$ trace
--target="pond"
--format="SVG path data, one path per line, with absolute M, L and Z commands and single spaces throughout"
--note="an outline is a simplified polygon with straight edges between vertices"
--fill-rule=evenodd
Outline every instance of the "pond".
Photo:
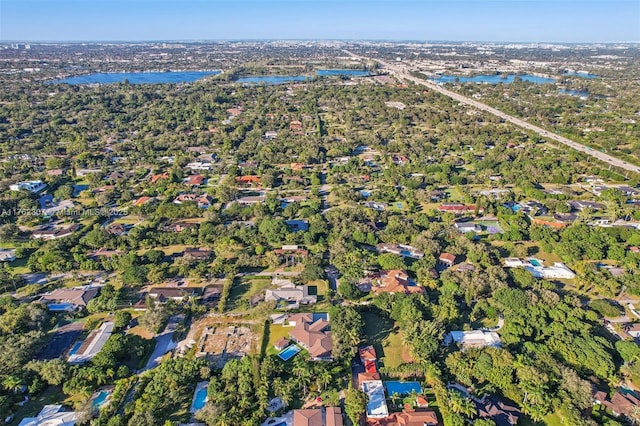
M 124 82 L 125 80 L 132 84 L 154 84 L 177 83 L 187 83 L 195 81 L 210 75 L 216 75 L 222 72 L 218 70 L 210 71 L 192 71 L 160 72 L 135 72 L 113 73 L 97 73 L 75 76 L 53 81 L 52 83 L 64 83 L 72 85 L 93 84 L 111 84 Z

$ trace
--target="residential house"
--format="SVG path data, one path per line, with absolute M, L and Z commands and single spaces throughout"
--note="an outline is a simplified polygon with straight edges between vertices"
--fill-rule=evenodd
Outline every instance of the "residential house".
M 274 344 L 274 348 L 279 351 L 280 351 L 290 345 L 290 341 L 288 338 L 284 337 L 275 342 Z
M 184 182 L 188 185 L 195 186 L 199 186 L 203 184 L 205 179 L 206 178 L 202 175 L 198 174 L 194 175 L 191 175 L 186 178 Z
M 32 237 L 36 239 L 50 240 L 65 237 L 70 235 L 77 230 L 81 226 L 78 224 L 74 224 L 66 228 L 46 227 L 32 232 Z
M 379 278 L 372 280 L 372 290 L 374 294 L 387 293 L 420 294 L 425 294 L 426 292 L 424 287 L 417 285 L 414 281 L 410 279 L 406 272 L 402 270 L 395 270 L 383 271 L 385 270 L 379 272 Z
M 152 197 L 147 196 L 143 196 L 134 201 L 132 205 L 135 206 L 141 206 L 150 202 L 154 200 L 154 198 Z
M 289 334 L 292 340 L 304 347 L 309 353 L 312 360 L 332 360 L 333 340 L 329 328 L 330 324 L 327 319 L 321 318 L 314 321 L 314 314 L 308 313 L 303 313 L 299 314 L 294 314 L 289 317 L 289 324 L 295 327 Z
M 238 204 L 247 205 L 261 204 L 265 202 L 266 197 L 263 195 L 259 195 L 257 196 L 247 196 L 239 198 L 234 201 L 238 203 Z
M 277 131 L 271 130 L 266 132 L 265 133 L 263 137 L 263 138 L 267 140 L 272 140 L 276 139 L 278 134 Z
M 126 178 L 125 174 L 119 171 L 112 171 L 106 175 L 104 179 L 108 181 L 115 182 L 117 182 L 124 181 Z
M 640 336 L 640 323 L 633 323 L 631 324 L 626 324 L 623 326 L 623 330 L 630 336 L 635 339 L 639 338 Z
M 600 404 L 611 410 L 614 416 L 621 416 L 619 415 L 629 416 L 640 404 L 640 400 L 635 393 L 629 390 L 621 389 L 617 389 L 610 399 L 607 396 L 604 392 L 597 392 L 594 396 L 594 400 L 596 404 Z
M 260 177 L 255 175 L 243 175 L 245 176 L 240 176 L 235 178 L 235 182 L 239 184 L 246 185 L 259 185 L 260 183 Z
M 483 419 L 489 419 L 494 421 L 497 426 L 512 426 L 518 424 L 518 421 L 521 416 L 520 410 L 515 406 L 507 403 L 495 396 L 486 396 L 479 400 L 474 400 L 477 411 L 477 417 Z
M 193 193 L 189 193 L 185 194 L 181 194 L 177 196 L 174 200 L 174 204 L 181 204 L 185 202 L 192 202 L 196 203 L 199 208 L 207 209 L 207 208 L 211 207 L 212 202 L 211 198 L 207 195 L 197 195 Z
M 100 327 L 92 331 L 75 352 L 69 355 L 68 360 L 69 364 L 83 364 L 89 361 L 99 353 L 109 338 L 112 334 L 114 326 L 114 322 L 104 321 Z
M 289 127 L 292 132 L 299 134 L 303 131 L 303 127 L 302 122 L 295 120 L 290 123 Z
M 86 175 L 93 174 L 102 173 L 102 170 L 100 169 L 80 169 L 76 171 L 76 176 L 81 177 L 88 176 Z
M 317 303 L 317 295 L 309 295 L 309 286 L 305 285 L 301 286 L 296 286 L 292 281 L 274 279 L 272 282 L 280 287 L 276 289 L 266 289 L 264 301 L 274 301 L 277 305 L 287 309 L 298 309 L 302 305 L 314 304 Z
M 188 229 L 196 228 L 198 225 L 198 223 L 181 221 L 179 222 L 170 222 L 166 223 L 161 226 L 161 230 L 165 232 L 180 232 L 184 231 Z
M 300 248 L 296 245 L 283 245 L 281 249 L 275 249 L 273 254 L 279 255 L 280 261 L 288 265 L 295 265 L 299 263 L 308 255 L 308 251 L 304 249 Z
M 385 203 L 375 202 L 365 202 L 364 205 L 366 207 L 373 209 L 377 211 L 383 211 L 385 210 L 387 206 Z
M 120 223 L 110 223 L 106 228 L 106 232 L 112 235 L 120 236 L 126 234 L 127 230 L 125 225 Z
M 190 287 L 156 287 L 149 290 L 148 295 L 157 301 L 162 303 L 168 300 L 181 301 L 186 298 L 198 296 L 198 288 Z
M 62 169 L 50 169 L 52 170 L 47 170 L 47 172 L 46 172 L 48 176 L 61 176 L 64 174 L 64 170 Z
M 199 248 L 186 248 L 184 251 L 183 256 L 185 259 L 192 260 L 198 260 L 196 261 L 204 260 L 208 260 L 211 256 L 211 250 Z
M 395 423 L 391 423 L 400 426 L 438 426 L 439 424 L 436 413 L 431 409 L 418 408 L 420 409 L 405 409 L 399 413 L 395 413 L 390 417 L 394 417 Z
M 397 244 L 381 243 L 376 246 L 377 251 L 381 253 L 390 253 L 398 255 L 415 259 L 420 259 L 424 257 L 424 252 L 415 248 L 411 246 L 402 244 Z
M 11 262 L 15 260 L 16 258 L 15 254 L 15 250 L 11 249 L 0 249 L 0 262 Z
M 9 188 L 13 191 L 17 191 L 24 190 L 28 191 L 32 193 L 36 193 L 42 191 L 48 186 L 40 180 L 33 180 L 31 181 L 25 181 L 19 182 L 15 184 L 11 184 Z
M 580 211 L 588 209 L 595 211 L 601 210 L 605 208 L 605 205 L 597 202 L 581 200 L 574 200 L 567 203 L 572 210 Z
M 447 268 L 453 266 L 455 262 L 456 256 L 452 254 L 448 253 L 445 252 L 440 255 L 438 259 L 438 264 L 443 267 Z
M 85 308 L 90 300 L 97 296 L 100 288 L 88 286 L 80 286 L 82 287 L 68 288 L 61 288 L 42 295 L 39 301 L 45 303 L 50 311 L 71 311 Z
M 212 166 L 212 162 L 206 162 L 196 161 L 194 162 L 190 162 L 184 167 L 193 171 L 199 170 L 200 171 L 207 171 L 211 170 Z
M 541 264 L 532 266 L 525 266 L 525 269 L 530 272 L 533 276 L 537 278 L 552 279 L 572 279 L 577 275 L 564 264 L 560 262 L 554 262 L 553 266 L 543 266 L 541 262 L 537 261 Z
M 367 361 L 373 361 L 377 360 L 377 355 L 375 349 L 372 344 L 368 346 L 362 347 L 358 349 L 359 358 L 363 364 Z
M 385 396 L 383 382 L 380 380 L 373 380 L 369 381 L 364 381 L 361 385 L 362 391 L 366 393 L 368 397 L 368 400 L 366 408 L 366 413 L 367 419 L 379 419 L 387 417 L 389 414 Z
M 18 426 L 51 426 L 55 425 L 64 426 L 74 426 L 79 415 L 75 412 L 65 411 L 62 405 L 45 405 L 36 417 L 26 417 L 21 420 Z
M 477 207 L 478 213 L 484 213 L 484 208 L 479 206 L 471 205 L 466 205 L 458 203 L 443 203 L 438 206 L 438 211 L 445 213 L 447 212 L 455 214 L 463 214 L 474 213 Z
M 324 408 L 312 409 L 298 409 L 293 411 L 293 426 L 343 426 L 343 421 L 341 408 L 337 407 L 322 407 Z
M 472 222 L 456 222 L 455 224 L 454 222 L 454 227 L 458 232 L 466 234 L 467 233 L 471 232 L 476 233 L 480 233 L 483 229 L 478 225 Z
M 168 173 L 166 171 L 165 173 L 157 174 L 151 176 L 151 183 L 155 183 L 154 184 L 162 180 L 170 179 L 170 177 Z
M 444 344 L 447 345 L 454 343 L 460 346 L 464 350 L 471 347 L 480 348 L 489 346 L 494 347 L 501 347 L 501 340 L 498 334 L 495 332 L 483 330 L 472 330 L 470 331 L 452 331 L 444 338 Z

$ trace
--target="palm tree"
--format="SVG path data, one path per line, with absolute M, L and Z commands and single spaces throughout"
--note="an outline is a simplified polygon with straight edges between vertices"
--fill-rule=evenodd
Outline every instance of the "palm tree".
M 22 385 L 22 379 L 16 376 L 13 376 L 9 375 L 4 378 L 2 384 L 3 388 L 9 391 L 16 393 L 21 389 Z
M 317 378 L 318 382 L 322 385 L 318 387 L 321 387 L 322 391 L 326 390 L 327 385 L 331 383 L 333 376 L 330 371 L 326 368 L 323 368 L 318 374 Z

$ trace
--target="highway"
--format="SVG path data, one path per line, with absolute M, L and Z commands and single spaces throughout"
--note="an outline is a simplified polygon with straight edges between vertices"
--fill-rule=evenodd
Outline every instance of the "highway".
M 427 80 L 421 79 L 411 75 L 405 66 L 392 64 L 378 59 L 364 57 L 357 55 L 345 50 L 345 53 L 365 61 L 374 61 L 380 64 L 388 71 L 397 78 L 401 80 L 407 80 L 427 87 L 462 103 L 493 114 L 507 121 L 520 127 L 534 132 L 548 139 L 553 140 L 597 159 L 612 166 L 631 172 L 640 173 L 640 167 L 593 149 L 564 137 L 557 135 L 542 128 L 515 117 L 475 100 L 446 89 L 434 82 Z

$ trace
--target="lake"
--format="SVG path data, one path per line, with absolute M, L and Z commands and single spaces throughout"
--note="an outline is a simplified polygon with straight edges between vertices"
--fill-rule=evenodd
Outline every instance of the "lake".
M 236 80 L 237 83 L 252 84 L 260 84 L 273 85 L 289 83 L 294 82 L 302 82 L 307 81 L 312 78 L 308 76 L 281 76 L 269 75 L 267 76 L 259 76 L 241 77 Z
M 325 69 L 323 70 L 319 70 L 315 73 L 319 76 L 345 76 L 360 77 L 369 76 L 370 74 L 368 71 L 351 69 Z
M 96 73 L 71 77 L 54 81 L 51 83 L 64 83 L 72 85 L 93 84 L 108 84 L 121 83 L 127 80 L 132 84 L 153 84 L 176 83 L 186 83 L 193 82 L 207 76 L 221 74 L 220 70 L 213 70 L 211 71 L 187 71 L 165 72 L 138 72 L 116 73 Z
M 274 85 L 299 82 L 304 82 L 312 80 L 313 77 L 301 75 L 291 76 L 266 75 L 262 76 L 250 76 L 238 78 L 236 81 L 237 83 L 252 84 L 259 84 Z M 320 77 L 333 76 L 340 76 L 361 77 L 371 75 L 368 71 L 349 69 L 325 69 L 316 71 L 316 75 Z
M 511 83 L 513 82 L 516 76 L 514 74 L 510 74 L 505 77 L 501 74 L 495 74 L 493 75 L 481 75 L 470 77 L 447 75 L 443 75 L 432 80 L 438 83 L 455 83 L 457 78 L 460 83 L 486 83 L 490 84 Z M 556 81 L 551 78 L 541 77 L 533 75 L 524 74 L 518 76 L 524 81 L 540 84 L 554 83 Z

